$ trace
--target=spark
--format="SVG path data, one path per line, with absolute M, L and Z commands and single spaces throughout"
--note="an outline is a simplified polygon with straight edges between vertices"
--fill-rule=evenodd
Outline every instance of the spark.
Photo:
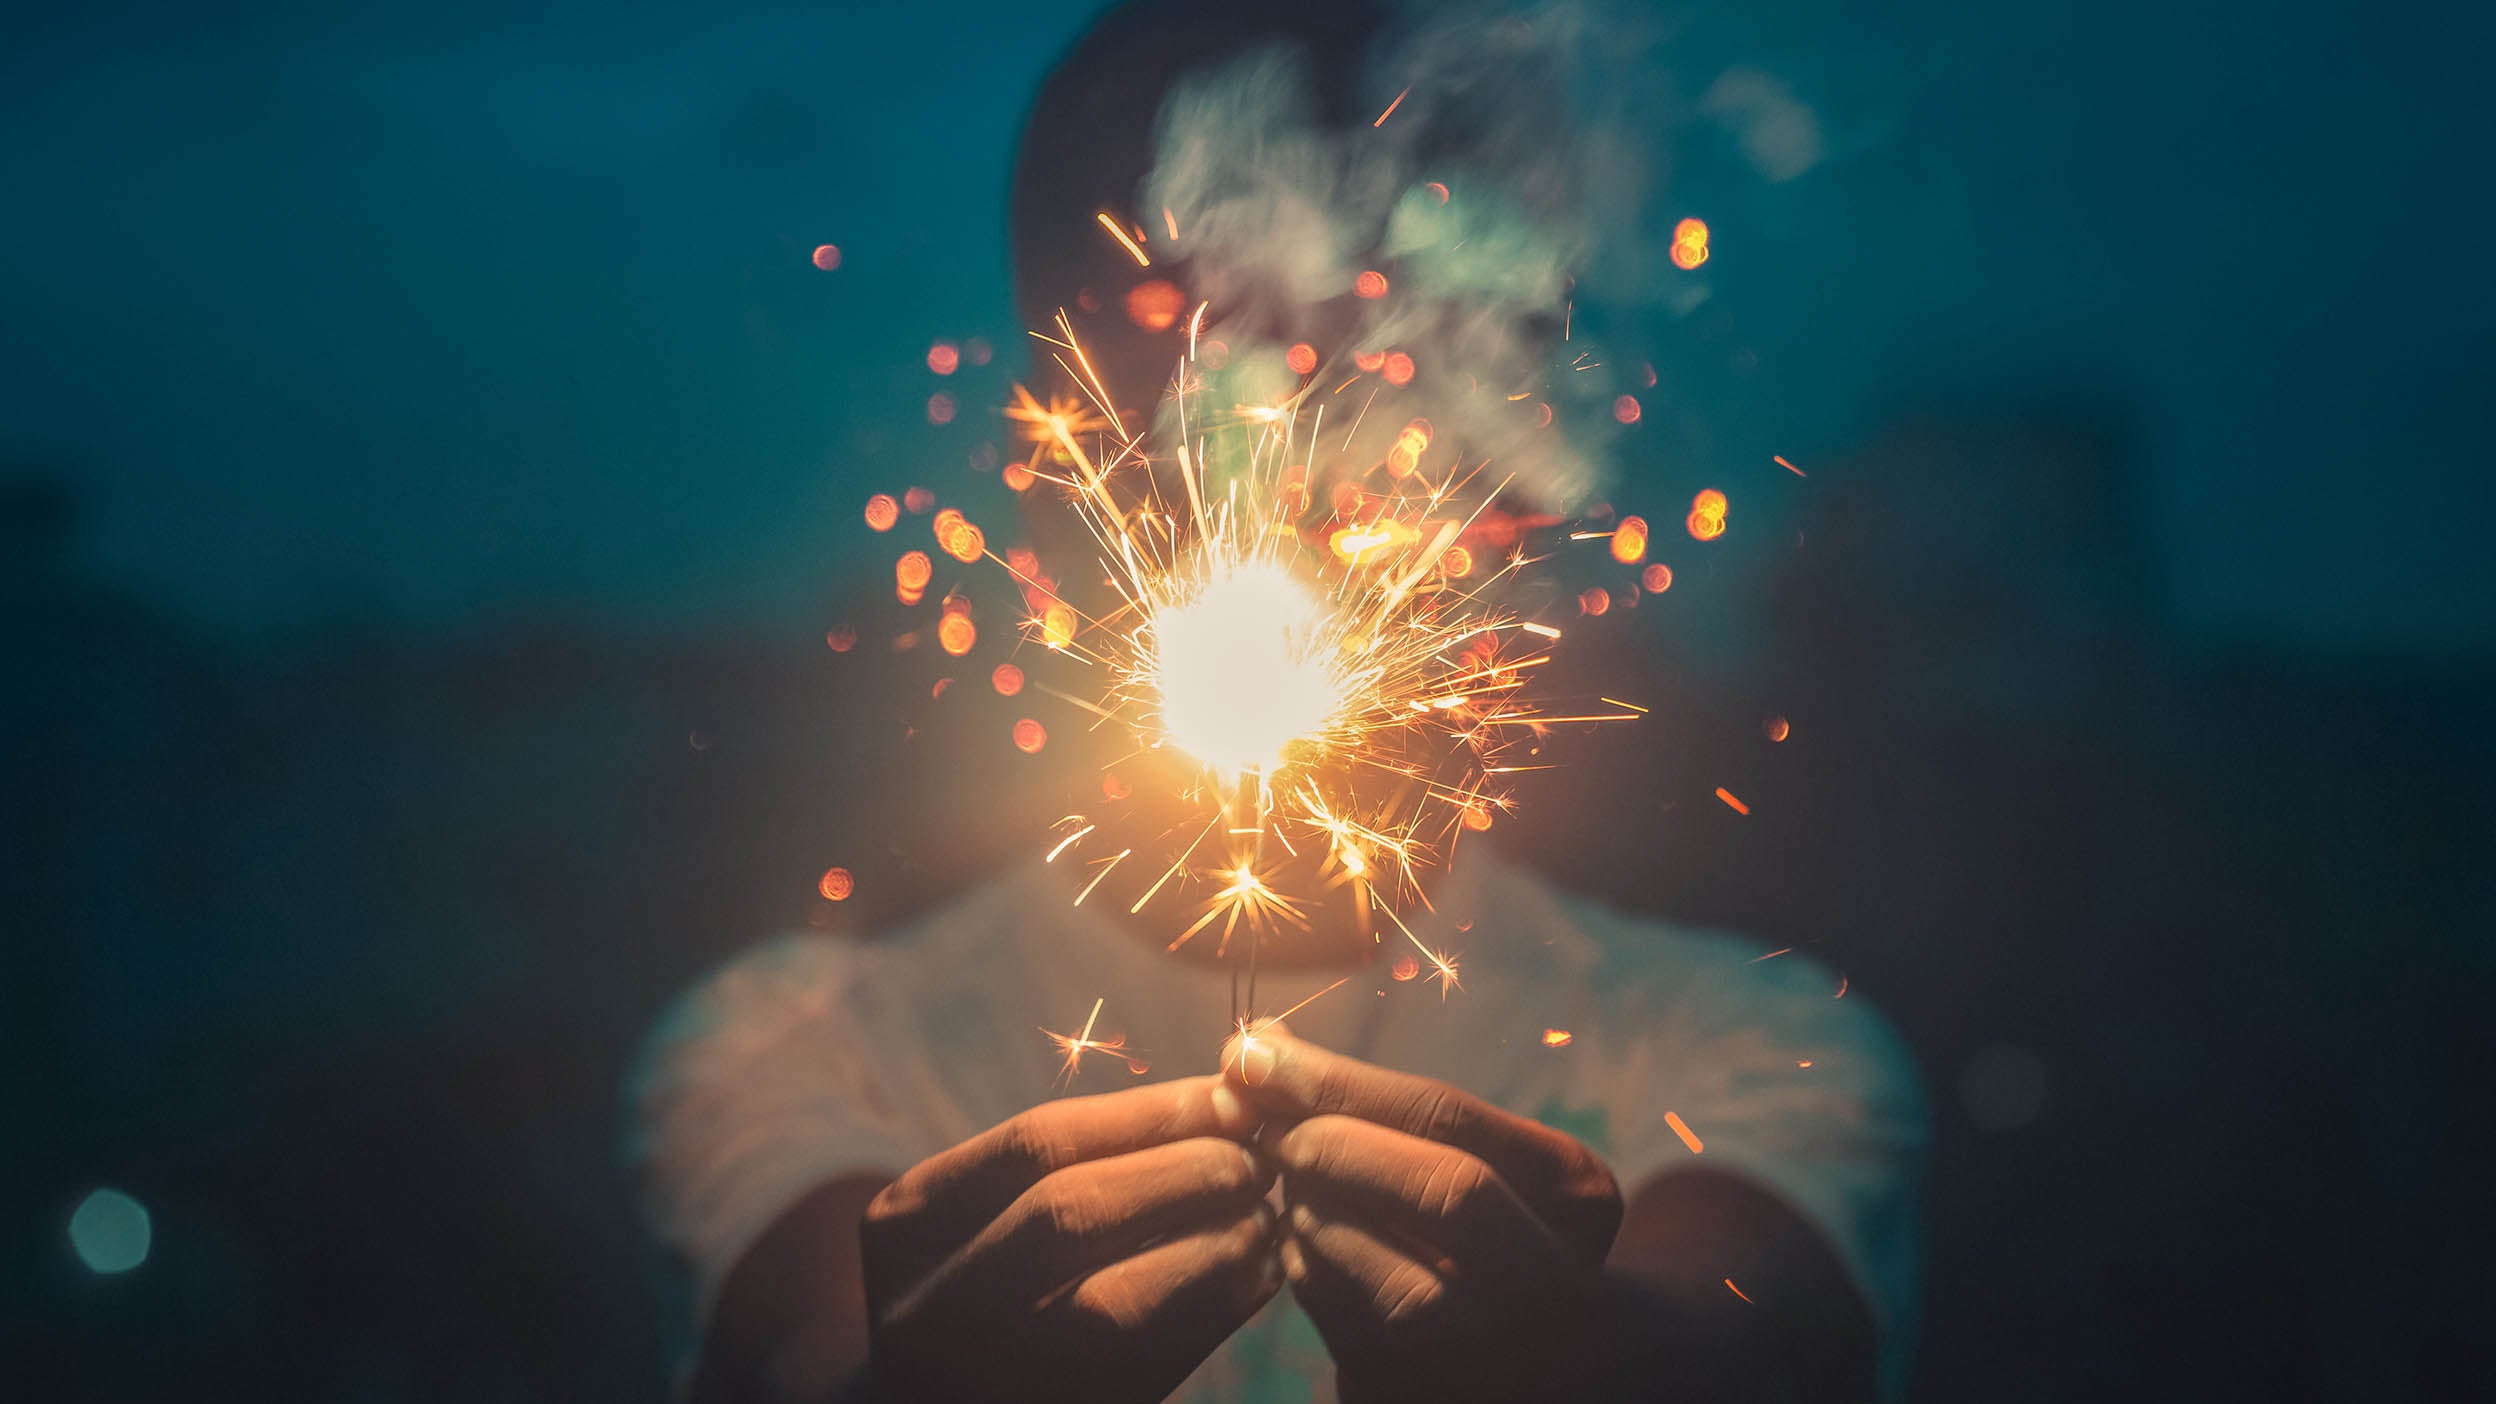
M 1079 1034 L 1070 1036 L 1042 1029 L 1042 1033 L 1056 1045 L 1064 1057 L 1062 1076 L 1064 1084 L 1070 1085 L 1079 1072 L 1083 1053 L 1097 1051 L 1125 1057 L 1126 1038 L 1122 1035 L 1105 1039 L 1095 1039 L 1093 1034 L 1106 999 L 1102 997 L 1097 999 Z M 1142 1072 L 1145 1065 L 1129 1056 L 1127 1060 L 1131 1070 Z
M 1262 1017 L 1244 1015 L 1235 1020 L 1234 1027 L 1239 1055 L 1243 1060 L 1247 1051 L 1255 1045 L 1257 1036 L 1266 1030 L 1284 1022 L 1290 1017 L 1349 981 L 1351 977 L 1345 976 L 1299 1001 L 1278 1014 Z
M 1566 1047 L 1573 1042 L 1573 1034 L 1569 1030 L 1557 1028 L 1545 1028 L 1542 1033 L 1541 1040 L 1544 1046 L 1552 1048 Z
M 1126 849 L 1106 860 L 1100 872 L 1096 873 L 1075 898 L 1072 905 L 1079 907 L 1095 887 L 1125 858 L 1134 850 Z
M 1381 127 L 1387 119 L 1394 112 L 1409 93 L 1410 89 L 1409 84 L 1404 90 L 1400 91 L 1390 103 L 1373 122 L 1373 129 Z
M 1108 211 L 1100 211 L 1095 216 L 1096 220 L 1134 259 L 1140 267 L 1151 267 L 1151 261 L 1146 252 L 1130 233 Z
M 1701 1140 L 1674 1111 L 1666 1111 L 1665 1118 L 1667 1125 L 1694 1155 L 1702 1153 L 1704 1148 Z
M 1808 476 L 1804 472 L 1780 455 L 1772 455 L 1772 461 L 1798 476 Z
M 1094 831 L 1097 825 L 1087 824 L 1060 840 L 1046 855 L 1044 862 L 1053 863 L 1066 849 Z
M 1755 958 L 1750 963 L 1759 963 L 1791 953 L 1794 948 L 1788 947 L 1772 951 Z
M 1722 786 L 1715 790 L 1716 797 L 1739 814 L 1747 816 L 1750 812 L 1749 806 Z
M 1724 1283 L 1732 1293 L 1747 1303 L 1753 1303 L 1751 1299 L 1737 1286 L 1731 1278 L 1724 1278 Z
M 1374 940 L 1392 926 L 1448 997 L 1462 987 L 1456 956 L 1427 946 L 1402 914 L 1461 838 L 1510 808 L 1497 776 L 1546 767 L 1514 763 L 1555 725 L 1635 720 L 1645 708 L 1608 698 L 1601 708 L 1550 709 L 1530 688 L 1562 630 L 1510 612 L 1519 579 L 1539 559 L 1512 518 L 1499 557 L 1457 544 L 1508 487 L 1417 417 L 1392 434 L 1365 429 L 1369 409 L 1399 392 L 1388 361 L 1428 357 L 1381 348 L 1366 395 L 1340 435 L 1323 385 L 1305 382 L 1268 403 L 1209 402 L 1198 352 L 1214 353 L 1198 304 L 1161 413 L 1122 422 L 1119 401 L 1063 313 L 1033 336 L 1072 385 L 1046 398 L 1018 385 L 1004 414 L 1032 445 L 1028 473 L 1060 490 L 1090 538 L 1091 558 L 1046 571 L 1021 547 L 996 555 L 965 521 L 934 524 L 947 555 L 997 561 L 1021 592 L 1023 636 L 1084 671 L 1084 686 L 1052 687 L 1025 657 L 998 692 L 1060 697 L 1124 738 L 1114 810 L 1094 821 L 1070 817 L 1047 849 L 1052 861 L 1086 841 L 1115 856 L 1091 861 L 1077 903 L 1104 889 L 1132 914 L 1172 913 L 1171 950 L 1208 935 L 1244 976 L 1252 1030 L 1256 953 L 1289 930 L 1339 925 Z M 1013 725 L 1015 747 L 1037 753 L 1049 739 L 1036 717 Z M 921 553 L 896 583 L 925 589 L 933 564 Z M 1307 376 L 1331 358 L 1295 345 L 1294 366 Z M 1354 291 L 1383 297 L 1387 276 L 1370 269 Z M 1100 226 L 1127 245 L 1120 223 L 1103 211 Z M 1523 531 L 1561 526 L 1554 518 L 1529 518 Z

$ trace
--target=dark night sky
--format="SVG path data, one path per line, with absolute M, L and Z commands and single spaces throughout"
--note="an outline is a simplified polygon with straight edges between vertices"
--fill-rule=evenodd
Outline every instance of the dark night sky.
M 981 334 L 1010 347 L 1001 205 L 1017 111 L 1090 6 L 555 5 L 281 10 L 229 25 L 166 6 L 55 14 L 5 59 L 0 241 L 0 451 L 60 466 L 88 499 L 87 553 L 99 570 L 185 617 L 246 637 L 359 618 L 454 628 L 521 610 L 570 609 L 632 628 L 779 630 L 842 577 L 858 499 L 873 489 L 960 473 L 981 416 L 939 434 L 920 420 L 929 339 Z M 2488 220 L 2484 11 L 2327 5 L 1920 5 L 1879 14 L 1818 0 L 1696 19 L 1657 79 L 1695 90 L 1731 61 L 1772 73 L 1819 113 L 1830 155 L 1792 183 L 1731 180 L 1706 128 L 1660 136 L 1658 154 L 1718 229 L 1717 290 L 1763 367 L 1746 401 L 1685 407 L 1798 457 L 1838 450 L 1898 405 L 1929 394 L 2112 403 L 2146 448 L 2139 494 L 2171 620 L 2185 637 L 2437 653 L 2479 650 L 2496 626 L 2480 556 L 2496 507 L 2489 481 L 2496 297 L 2475 246 Z M 847 254 L 839 273 L 813 271 L 805 251 L 828 239 Z

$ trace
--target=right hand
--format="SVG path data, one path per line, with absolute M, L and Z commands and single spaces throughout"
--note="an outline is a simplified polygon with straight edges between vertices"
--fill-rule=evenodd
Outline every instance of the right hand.
M 1198 1077 L 1042 1104 L 921 1163 L 883 1190 L 870 1204 L 860 1230 L 870 1328 L 870 1376 L 879 1400 L 1161 1400 L 1275 1293 L 1281 1280 L 1271 1213 L 1263 1201 L 1272 1174 L 1243 1144 L 1260 1117 L 1217 1077 Z

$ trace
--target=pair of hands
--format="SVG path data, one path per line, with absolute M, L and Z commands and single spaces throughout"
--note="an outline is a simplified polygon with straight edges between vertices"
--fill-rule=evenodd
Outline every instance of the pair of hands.
M 1038 1106 L 911 1169 L 875 1198 L 861 1226 L 874 1382 L 895 1398 L 1161 1400 L 1287 1281 L 1329 1346 L 1346 1400 L 1527 1398 L 1572 1340 L 1621 1218 L 1621 1197 L 1609 1169 L 1578 1141 L 1430 1079 L 1378 1069 L 1268 1028 L 1225 1049 L 1224 1073 Z

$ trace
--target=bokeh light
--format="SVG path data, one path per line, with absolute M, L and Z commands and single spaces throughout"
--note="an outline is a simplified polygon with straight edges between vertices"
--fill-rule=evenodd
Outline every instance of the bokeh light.
M 1305 376 L 1315 371 L 1318 359 L 1314 347 L 1307 343 L 1303 342 L 1292 345 L 1286 353 L 1286 364 L 1294 373 Z
M 1365 270 L 1356 277 L 1353 290 L 1359 298 L 1373 300 L 1384 297 L 1389 289 L 1389 283 L 1384 274 L 1376 270 Z
M 967 653 L 976 642 L 977 636 L 976 626 L 967 613 L 955 612 L 948 610 L 938 626 L 938 641 L 947 654 L 957 656 Z
M 1705 221 L 1695 218 L 1685 218 L 1677 223 L 1674 229 L 1670 255 L 1675 265 L 1685 270 L 1696 269 L 1710 257 L 1709 229 Z
M 823 271 L 834 271 L 840 267 L 842 260 L 841 250 L 835 245 L 827 243 L 817 246 L 812 252 L 811 259 L 813 266 Z
M 941 426 L 950 423 L 957 415 L 957 405 L 952 396 L 940 392 L 929 397 L 926 412 L 928 421 L 932 424 Z
M 1721 537 L 1726 529 L 1729 505 L 1725 494 L 1715 489 L 1705 489 L 1695 496 L 1686 523 L 1689 534 L 1696 540 L 1708 541 Z
M 875 532 L 887 532 L 897 523 L 900 512 L 900 505 L 891 495 L 878 493 L 869 498 L 864 508 L 864 521 Z
M 1661 594 L 1670 588 L 1673 580 L 1673 574 L 1669 566 L 1659 562 L 1649 564 L 1641 574 L 1641 585 L 1648 594 Z
M 1778 715 L 1767 718 L 1763 724 L 1763 733 L 1771 743 L 1781 743 L 1787 739 L 1792 732 L 1788 718 Z
M 1613 405 L 1613 415 L 1618 422 L 1624 425 L 1635 424 L 1642 416 L 1642 408 L 1636 396 L 1623 394 L 1616 398 Z
M 1185 310 L 1185 296 L 1176 285 L 1164 279 L 1152 279 L 1138 284 L 1128 292 L 1125 301 L 1125 311 L 1130 321 L 1148 331 L 1157 332 L 1167 330 L 1176 323 Z
M 1003 663 L 996 666 L 991 675 L 992 686 L 998 695 L 1010 697 L 1016 695 L 1022 690 L 1025 681 L 1023 671 L 1014 663 Z
M 1634 564 L 1645 556 L 1649 543 L 1649 528 L 1644 518 L 1632 515 L 1623 518 L 1612 535 L 1610 550 L 1615 560 L 1625 564 Z
M 98 1188 L 87 1195 L 75 1208 L 68 1223 L 68 1235 L 74 1251 L 85 1266 L 96 1274 L 109 1275 L 129 1272 L 145 1262 L 152 1246 L 152 1220 L 146 1208 L 131 1196 L 112 1188 Z
M 852 895 L 855 889 L 854 877 L 848 869 L 836 866 L 826 870 L 819 879 L 818 890 L 821 896 L 830 901 L 837 902 L 844 901 Z
M 926 362 L 929 369 L 939 376 L 950 376 L 957 370 L 961 359 L 959 349 L 950 342 L 938 341 L 931 346 L 926 356 Z
M 1026 717 L 1015 722 L 1012 732 L 1012 740 L 1016 748 L 1027 754 L 1037 753 L 1046 746 L 1047 734 L 1041 723 L 1034 719 Z
M 827 631 L 825 639 L 827 645 L 834 653 L 846 653 L 856 646 L 857 636 L 854 627 L 844 624 L 835 626 Z

